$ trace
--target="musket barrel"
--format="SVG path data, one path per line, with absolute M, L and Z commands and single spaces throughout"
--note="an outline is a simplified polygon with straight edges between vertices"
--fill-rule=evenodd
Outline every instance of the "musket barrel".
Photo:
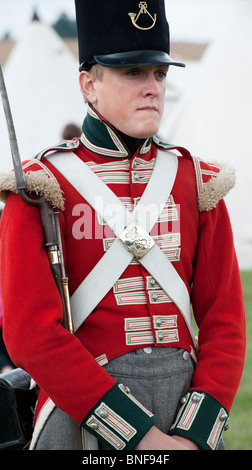
M 64 262 L 59 223 L 59 213 L 55 212 L 43 195 L 35 199 L 29 197 L 26 192 L 26 182 L 19 152 L 17 140 L 9 101 L 1 65 L 0 63 L 0 88 L 9 136 L 10 145 L 12 156 L 17 187 L 20 196 L 24 202 L 38 207 L 40 211 L 41 220 L 44 231 L 45 241 L 44 245 L 47 251 L 51 270 L 62 300 L 65 327 L 72 333 L 74 332 L 71 314 L 70 297 L 68 287 L 68 279 L 65 272 Z
M 66 315 L 67 327 L 69 331 L 69 332 L 74 333 L 73 318 L 72 320 L 71 308 L 69 291 L 68 284 L 68 279 L 69 278 L 65 277 L 61 279 L 61 283 L 62 282 L 64 296 L 66 309 Z

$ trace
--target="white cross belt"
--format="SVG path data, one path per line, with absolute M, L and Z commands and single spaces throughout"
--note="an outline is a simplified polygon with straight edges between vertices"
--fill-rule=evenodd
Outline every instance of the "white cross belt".
M 186 286 L 174 267 L 149 234 L 157 221 L 170 195 L 176 177 L 178 165 L 178 159 L 176 155 L 170 152 L 159 150 L 151 177 L 140 200 L 133 211 L 129 212 L 122 202 L 96 174 L 79 158 L 73 153 L 59 152 L 48 156 L 47 160 L 58 170 L 105 221 L 117 237 L 97 264 L 72 295 L 71 301 L 74 329 L 76 331 L 117 281 L 135 256 L 156 281 L 177 307 L 183 316 L 189 331 L 194 342 L 190 297 Z M 108 205 L 120 208 L 120 217 L 116 218 L 105 212 Z M 146 217 L 146 208 L 148 212 L 148 217 Z M 156 209 L 149 211 L 151 207 Z

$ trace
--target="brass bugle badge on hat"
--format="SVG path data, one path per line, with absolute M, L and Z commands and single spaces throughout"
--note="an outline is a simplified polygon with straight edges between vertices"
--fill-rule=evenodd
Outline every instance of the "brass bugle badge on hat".
M 142 2 L 139 3 L 139 7 L 140 9 L 138 15 L 135 13 L 128 13 L 129 17 L 130 16 L 132 23 L 137 29 L 144 30 L 149 30 L 153 28 L 156 22 L 157 16 L 158 15 L 154 14 L 154 17 L 150 14 L 147 8 L 148 8 L 147 2 L 140 1 Z M 152 24 L 148 27 L 142 27 L 137 24 L 137 22 L 141 14 L 148 14 L 151 20 L 152 20 Z

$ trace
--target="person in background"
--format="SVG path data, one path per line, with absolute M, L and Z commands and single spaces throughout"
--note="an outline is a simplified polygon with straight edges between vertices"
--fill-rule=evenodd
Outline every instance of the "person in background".
M 68 123 L 64 128 L 62 134 L 62 138 L 65 140 L 70 140 L 74 138 L 80 137 L 81 133 L 81 128 L 75 124 L 73 123 Z

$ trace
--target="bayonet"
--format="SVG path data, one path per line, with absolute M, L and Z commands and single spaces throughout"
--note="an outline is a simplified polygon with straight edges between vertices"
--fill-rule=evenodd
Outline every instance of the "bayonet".
M 5 115 L 9 138 L 14 169 L 17 185 L 18 191 L 22 191 L 26 189 L 26 183 L 24 174 L 20 158 L 16 134 L 15 130 L 11 111 L 8 97 L 4 79 L 2 68 L 0 63 L 0 87 L 2 99 L 3 106 Z

